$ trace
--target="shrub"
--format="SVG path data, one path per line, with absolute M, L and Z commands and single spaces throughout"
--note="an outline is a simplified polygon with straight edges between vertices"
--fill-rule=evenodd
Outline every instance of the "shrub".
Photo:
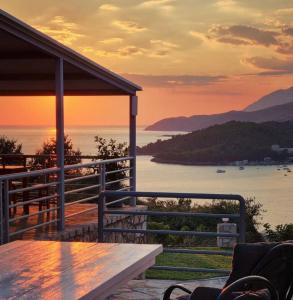
M 293 223 L 285 224 L 281 224 L 276 226 L 275 229 L 272 229 L 271 225 L 267 223 L 265 224 L 264 225 L 265 231 L 265 235 L 268 240 L 272 242 L 279 242 L 289 240 L 293 240 Z
M 32 168 L 45 168 L 52 167 L 56 166 L 56 161 L 57 143 L 55 138 L 51 138 L 43 143 L 42 148 L 36 151 L 36 155 L 40 155 L 40 157 L 34 158 L 32 162 Z M 74 149 L 73 143 L 71 139 L 68 135 L 65 135 L 64 140 L 64 153 L 65 157 L 64 161 L 65 165 L 76 164 L 81 162 L 81 151 L 78 149 Z
M 17 140 L 8 138 L 7 136 L 0 136 L 0 154 L 23 154 L 22 151 L 22 144 L 18 144 Z
M 125 157 L 128 155 L 128 147 L 126 143 L 120 143 L 113 139 L 107 140 L 99 136 L 95 136 L 95 140 L 97 151 L 97 158 L 103 160 Z M 121 180 L 126 177 L 126 171 L 121 171 L 127 167 L 127 161 L 121 161 L 119 162 L 115 162 L 106 164 L 106 171 L 111 172 L 109 171 L 121 170 L 120 172 L 116 172 L 111 174 L 107 174 L 106 178 L 107 182 L 115 181 L 117 180 Z M 126 186 L 120 181 L 107 185 L 107 190 L 118 190 Z M 118 198 L 112 197 L 107 197 L 107 202 L 110 202 Z M 112 206 L 120 207 L 123 204 L 121 203 Z
M 150 198 L 145 200 L 140 200 L 143 204 L 147 205 L 149 210 L 160 211 L 178 211 L 206 213 L 221 214 L 221 213 L 234 214 L 239 212 L 239 204 L 235 201 L 217 201 L 215 200 L 210 203 L 202 204 L 194 203 L 189 199 L 167 200 L 159 200 L 155 198 Z M 215 218 L 191 217 L 160 216 L 160 217 L 153 216 L 148 218 L 148 224 L 156 223 L 156 226 L 160 225 L 161 227 L 168 226 L 168 229 L 186 231 L 190 230 L 193 231 L 215 231 L 220 220 Z M 254 198 L 245 199 L 246 207 L 246 242 L 253 242 L 262 241 L 263 239 L 262 235 L 258 232 L 258 227 L 263 211 L 262 204 L 256 202 Z M 202 237 L 173 236 L 173 239 L 168 238 L 163 241 L 169 243 L 171 242 L 177 246 L 181 245 L 190 246 L 197 244 L 202 245 L 211 245 L 211 239 Z

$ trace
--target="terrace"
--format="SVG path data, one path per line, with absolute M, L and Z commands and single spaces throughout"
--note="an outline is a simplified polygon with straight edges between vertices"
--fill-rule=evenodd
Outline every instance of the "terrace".
M 150 249 L 146 244 L 155 241 L 154 237 L 168 235 L 212 239 L 214 244 L 216 239 L 224 239 L 245 242 L 245 206 L 244 199 L 238 195 L 196 194 L 141 192 L 136 191 L 136 121 L 138 101 L 136 93 L 142 88 L 115 74 L 46 36 L 4 12 L 0 10 L 0 37 L 2 42 L 0 48 L 0 96 L 56 96 L 56 135 L 57 147 L 56 156 L 47 158 L 56 160 L 56 166 L 34 170 L 27 168 L 26 160 L 34 158 L 30 155 L 13 156 L 9 154 L 1 156 L 2 166 L 0 180 L 1 191 L 0 196 L 0 235 L 3 251 L 15 257 L 15 248 L 23 252 L 21 244 L 9 243 L 18 240 L 24 240 L 26 247 L 31 247 L 37 256 L 44 244 L 35 244 L 34 240 L 47 240 L 48 253 L 50 257 L 61 248 L 75 260 L 74 253 L 85 251 L 93 245 L 79 244 L 75 250 L 74 241 L 140 243 L 135 254 L 138 258 L 132 261 L 125 249 L 120 260 L 129 261 L 130 266 L 125 265 L 118 271 L 110 275 L 107 284 L 111 284 L 111 293 L 131 279 L 151 267 L 153 271 L 181 272 L 219 275 L 226 276 L 230 270 L 213 267 L 179 266 L 161 264 L 153 266 L 155 257 L 161 252 L 160 246 Z M 120 96 L 129 98 L 129 156 L 115 159 L 91 161 L 95 157 L 79 157 L 84 161 L 74 165 L 65 165 L 64 146 L 64 98 L 68 95 Z M 236 203 L 239 209 L 237 213 L 227 213 L 163 212 L 148 210 L 142 199 L 148 198 L 177 199 L 182 198 L 195 199 L 199 201 L 219 200 Z M 224 218 L 232 219 L 238 225 L 236 232 L 173 230 L 175 229 L 150 229 L 147 224 L 147 220 L 152 217 L 205 218 L 220 222 Z M 231 252 L 224 249 L 207 248 L 203 249 L 191 248 L 186 249 L 179 247 L 165 247 L 164 253 L 198 256 L 231 256 Z M 104 268 L 109 267 L 112 258 L 117 257 L 117 252 L 104 248 L 103 244 L 96 244 L 95 248 L 98 253 L 101 248 L 107 255 L 107 259 L 98 257 L 92 264 L 98 264 L 102 260 Z M 133 292 L 144 281 L 133 281 L 119 293 L 125 294 L 125 299 L 138 299 L 138 295 Z M 158 286 L 160 294 L 171 282 L 148 281 L 150 295 Z M 49 244 L 48 240 L 53 241 L 73 241 L 72 247 L 64 245 Z M 223 283 L 223 279 L 217 279 L 208 284 L 218 285 Z M 100 288 L 91 283 L 90 290 L 97 292 Z M 124 176 L 114 179 L 111 175 L 120 173 Z M 69 262 L 61 259 L 55 263 L 64 263 L 68 267 Z M 113 204 L 122 204 L 120 208 L 112 208 Z M 82 297 L 78 290 L 74 297 Z M 20 160 L 26 161 L 22 164 L 14 164 Z M 123 183 L 123 187 L 117 188 L 117 183 Z M 133 268 L 133 272 L 128 272 L 129 267 Z M 89 267 L 85 272 L 93 272 Z M 141 257 L 137 254 L 147 252 Z M 109 290 L 103 297 L 109 296 Z M 30 252 L 25 249 L 24 254 Z

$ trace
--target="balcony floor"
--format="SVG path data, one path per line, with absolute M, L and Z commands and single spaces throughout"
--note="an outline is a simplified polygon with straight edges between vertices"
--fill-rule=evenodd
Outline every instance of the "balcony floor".
M 217 278 L 192 281 L 183 282 L 168 280 L 157 280 L 153 279 L 139 280 L 132 280 L 126 285 L 121 288 L 112 296 L 107 299 L 109 300 L 158 300 L 162 299 L 162 296 L 165 289 L 171 285 L 180 283 L 189 289 L 192 290 L 199 286 L 211 287 L 222 288 L 224 285 L 227 278 L 225 277 L 221 277 Z M 179 296 L 183 294 L 179 292 L 173 294 L 175 296 Z

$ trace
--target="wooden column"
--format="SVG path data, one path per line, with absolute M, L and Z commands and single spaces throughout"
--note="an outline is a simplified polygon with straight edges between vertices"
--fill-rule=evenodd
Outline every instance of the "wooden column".
M 62 57 L 56 60 L 55 84 L 56 100 L 56 146 L 57 162 L 57 166 L 60 170 L 58 173 L 58 207 L 59 205 L 58 214 L 58 230 L 60 231 L 64 230 L 65 224 L 64 203 L 65 205 L 64 187 L 65 183 L 64 182 L 64 84 L 63 61 Z
M 136 191 L 136 118 L 138 111 L 138 100 L 137 96 L 130 95 L 130 113 L 129 140 L 129 155 L 134 158 L 131 160 L 130 167 L 132 168 L 130 172 L 130 176 L 133 178 L 130 181 L 131 191 Z M 131 206 L 136 206 L 136 198 L 132 198 L 130 202 Z

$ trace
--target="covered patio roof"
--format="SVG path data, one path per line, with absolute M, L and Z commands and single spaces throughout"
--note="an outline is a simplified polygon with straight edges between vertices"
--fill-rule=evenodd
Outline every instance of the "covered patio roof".
M 55 84 L 56 58 L 63 59 L 64 95 L 135 95 L 137 91 L 141 91 L 141 87 L 112 72 L 62 44 L 26 24 L 0 9 L 0 62 L 1 66 L 0 71 L 0 96 L 45 96 L 56 95 Z
M 0 96 L 55 96 L 56 102 L 56 142 L 57 166 L 59 170 L 58 179 L 58 221 L 58 229 L 63 231 L 65 218 L 64 207 L 65 200 L 64 146 L 64 95 L 127 95 L 129 99 L 129 155 L 132 159 L 130 164 L 131 190 L 136 191 L 136 129 L 137 99 L 136 92 L 141 90 L 141 87 L 110 71 L 26 24 L 0 9 Z M 135 206 L 135 199 L 130 202 Z

